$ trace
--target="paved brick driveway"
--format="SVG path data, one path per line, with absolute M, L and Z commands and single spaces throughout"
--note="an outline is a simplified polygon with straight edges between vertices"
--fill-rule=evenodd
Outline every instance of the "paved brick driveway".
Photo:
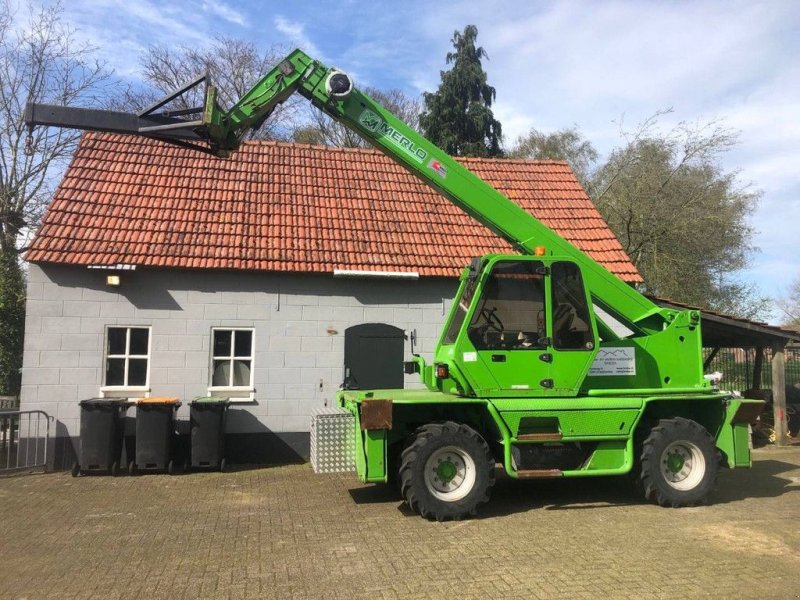
M 753 471 L 722 472 L 711 506 L 673 510 L 639 503 L 617 479 L 521 483 L 500 479 L 492 502 L 478 519 L 455 523 L 431 523 L 406 513 L 391 488 L 358 485 L 350 476 L 314 476 L 308 464 L 187 476 L 85 477 L 74 479 L 65 474 L 29 475 L 0 479 L 0 504 L 3 516 L 0 543 L 0 598 L 470 598 L 794 598 L 800 595 L 800 448 L 757 450 Z

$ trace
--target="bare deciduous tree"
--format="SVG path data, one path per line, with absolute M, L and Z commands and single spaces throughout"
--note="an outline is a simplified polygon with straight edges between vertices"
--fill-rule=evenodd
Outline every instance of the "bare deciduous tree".
M 160 46 L 150 47 L 141 59 L 142 75 L 151 88 L 135 91 L 128 90 L 117 102 L 118 108 L 139 108 L 172 91 L 200 74 L 207 73 L 218 91 L 218 100 L 221 105 L 229 108 L 247 92 L 288 53 L 286 48 L 274 46 L 262 52 L 251 42 L 224 36 L 215 36 L 209 46 L 198 48 L 184 46 L 177 49 Z M 245 139 L 288 139 L 298 117 L 298 98 L 290 99 L 277 108 L 259 129 L 249 133 Z M 194 108 L 203 105 L 202 90 L 197 89 L 172 103 L 172 107 L 178 109 Z
M 59 4 L 19 9 L 8 0 L 0 0 L 0 247 L 3 252 L 17 251 L 20 232 L 37 226 L 51 197 L 54 183 L 53 178 L 70 158 L 81 133 L 76 130 L 38 127 L 29 139 L 29 132 L 23 121 L 25 103 L 30 101 L 64 105 L 79 104 L 83 106 L 96 105 L 105 91 L 105 85 L 110 83 L 109 72 L 93 58 L 94 49 L 90 45 L 77 41 L 73 31 L 61 21 L 61 8 Z

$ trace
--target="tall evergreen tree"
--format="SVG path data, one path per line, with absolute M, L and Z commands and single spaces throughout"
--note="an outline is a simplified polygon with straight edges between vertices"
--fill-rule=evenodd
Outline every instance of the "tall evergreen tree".
M 490 107 L 496 96 L 495 88 L 487 84 L 487 75 L 483 69 L 481 59 L 488 56 L 482 47 L 476 47 L 477 29 L 474 25 L 468 25 L 462 33 L 455 31 L 451 41 L 455 51 L 447 53 L 446 62 L 453 65 L 450 71 L 441 71 L 441 83 L 436 93 L 424 93 L 425 106 L 419 121 L 423 134 L 430 140 L 450 154 L 457 156 L 492 157 L 501 156 L 502 126 L 495 118 Z

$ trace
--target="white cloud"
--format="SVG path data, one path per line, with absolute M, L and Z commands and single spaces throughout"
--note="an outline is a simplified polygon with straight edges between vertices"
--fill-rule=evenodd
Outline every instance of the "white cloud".
M 312 41 L 306 34 L 305 29 L 305 25 L 299 22 L 288 19 L 278 14 L 274 19 L 274 25 L 277 31 L 281 33 L 291 42 L 311 56 L 317 58 L 323 59 L 324 55 L 320 49 Z
M 220 0 L 205 0 L 202 5 L 202 9 L 229 22 L 246 28 L 250 26 L 249 25 L 244 15 Z

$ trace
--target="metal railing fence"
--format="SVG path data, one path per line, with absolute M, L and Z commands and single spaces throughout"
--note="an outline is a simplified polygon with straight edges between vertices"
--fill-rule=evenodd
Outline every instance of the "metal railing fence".
M 0 474 L 2 474 L 28 469 L 47 468 L 51 417 L 43 411 L 35 410 L 28 411 L 10 410 L 0 410 Z

